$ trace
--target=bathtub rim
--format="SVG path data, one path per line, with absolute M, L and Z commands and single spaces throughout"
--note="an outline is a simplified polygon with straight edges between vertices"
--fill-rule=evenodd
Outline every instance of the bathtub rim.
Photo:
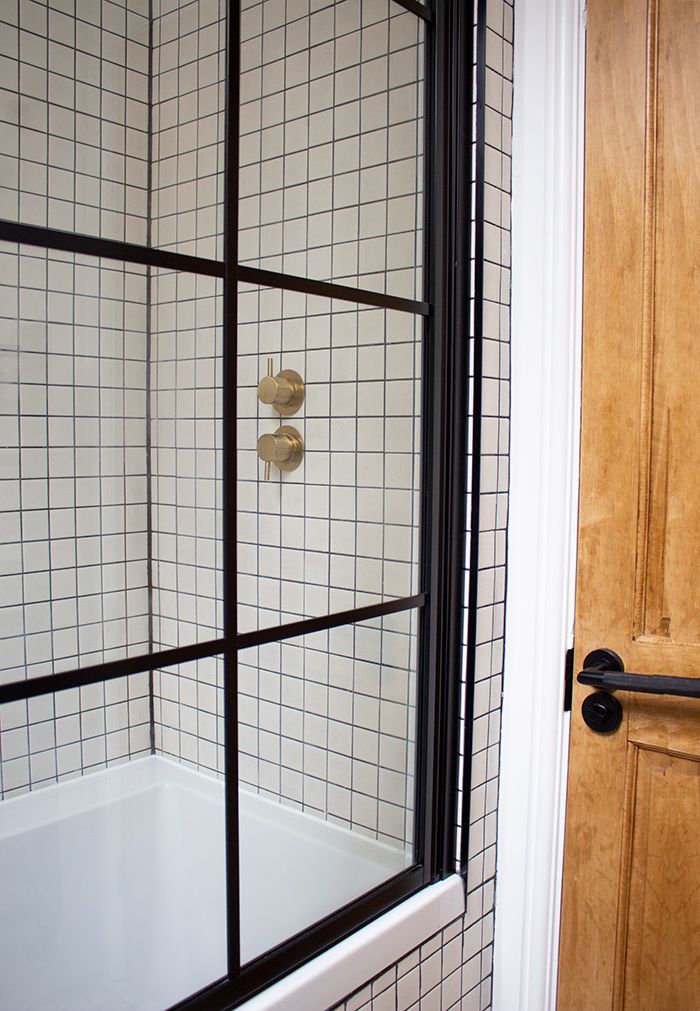
M 326 1011 L 354 993 L 451 923 L 463 916 L 466 910 L 465 883 L 461 875 L 454 873 L 441 881 L 426 886 L 388 911 L 248 1000 L 237 1006 L 246 1011 Z
M 457 873 L 444 880 L 427 886 L 238 1006 L 254 1011 L 324 1011 L 353 992 L 463 914 L 465 909 L 464 881 Z M 149 755 L 10 797 L 0 803 L 0 811 L 9 817 L 0 818 L 0 841 L 114 802 L 127 795 L 137 795 L 158 786 L 175 786 L 221 803 L 224 781 L 161 755 Z M 242 787 L 244 808 L 249 795 L 251 801 L 285 812 L 284 805 Z M 360 848 L 395 849 L 379 841 L 359 835 L 355 841 Z M 304 814 L 290 807 L 287 811 L 289 818 L 315 818 L 314 813 Z M 335 829 L 341 837 L 348 830 L 324 821 L 327 830 Z

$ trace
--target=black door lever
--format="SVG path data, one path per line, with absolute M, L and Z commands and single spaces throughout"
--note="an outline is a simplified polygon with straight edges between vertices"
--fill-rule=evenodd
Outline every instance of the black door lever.
M 667 676 L 663 675 L 645 675 L 633 673 L 624 673 L 624 666 L 622 660 L 612 649 L 597 649 L 588 654 L 584 661 L 584 669 L 576 676 L 579 683 L 609 692 L 621 690 L 658 695 L 666 695 L 693 698 L 700 698 L 700 679 Z

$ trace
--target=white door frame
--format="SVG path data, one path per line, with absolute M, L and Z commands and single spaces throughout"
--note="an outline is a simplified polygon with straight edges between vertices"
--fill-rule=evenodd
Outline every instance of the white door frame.
M 508 540 L 508 580 L 496 894 L 493 1011 L 553 1011 L 555 1006 L 569 718 L 563 711 L 564 655 L 572 643 L 575 580 L 581 333 L 584 21 L 584 0 L 515 0 L 512 264 L 511 474 Z

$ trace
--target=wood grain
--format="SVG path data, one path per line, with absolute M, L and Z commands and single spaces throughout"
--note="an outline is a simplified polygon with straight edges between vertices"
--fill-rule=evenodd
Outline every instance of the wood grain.
M 649 0 L 647 10 L 646 92 L 644 159 L 643 249 L 642 260 L 642 342 L 641 381 L 642 387 L 640 429 L 639 489 L 635 601 L 635 632 L 644 632 L 649 592 L 647 575 L 653 564 L 651 555 L 652 465 L 652 437 L 654 362 L 657 175 L 656 159 L 658 116 L 658 34 L 659 0 Z
M 700 4 L 692 0 L 659 0 L 650 5 L 647 80 L 647 119 L 645 152 L 644 363 L 642 410 L 643 439 L 640 481 L 640 540 L 647 543 L 637 571 L 637 597 L 645 600 L 642 630 L 645 634 L 668 636 L 680 643 L 700 643 L 700 591 L 697 574 L 700 557 L 700 441 L 694 437 L 700 426 L 700 325 L 697 318 L 700 301 L 700 94 L 697 84 L 700 40 Z
M 700 210 L 700 0 L 589 0 L 587 9 L 586 114 L 582 419 L 575 670 L 591 649 L 606 645 L 622 655 L 627 671 L 700 676 Z M 583 723 L 579 709 L 589 690 L 575 684 L 572 714 L 558 1005 L 561 1011 L 615 1011 L 634 1008 L 673 1011 L 700 1009 L 700 980 L 693 967 L 675 989 L 656 964 L 666 989 L 652 976 L 650 954 L 657 943 L 668 967 L 687 958 L 690 967 L 700 964 L 700 936 L 695 907 L 697 844 L 683 826 L 690 818 L 700 838 L 700 805 L 697 770 L 700 759 L 700 705 L 693 701 L 618 693 L 624 712 L 622 727 L 613 735 L 594 735 Z M 661 859 L 671 846 L 680 849 L 675 873 Z M 671 915 L 678 916 L 679 931 L 667 924 Z
M 638 566 L 638 575 L 642 576 L 644 607 L 644 633 L 669 639 L 671 621 L 666 591 L 666 558 L 668 530 L 669 474 L 671 448 L 670 443 L 671 421 L 669 408 L 662 414 L 662 422 L 654 424 L 651 433 L 651 453 L 648 485 L 643 496 L 648 503 L 647 521 L 644 533 L 646 545 L 644 570 Z
M 644 150 L 646 74 L 646 9 L 636 0 L 589 0 L 587 13 L 586 118 L 582 412 L 575 668 L 580 671 L 587 651 L 605 645 L 625 656 L 635 607 L 635 569 L 640 450 L 641 356 L 643 323 L 642 282 L 644 239 Z M 620 731 L 603 739 L 587 729 L 580 716 L 580 706 L 588 691 L 574 684 L 559 973 L 559 1008 L 563 1011 L 603 1011 L 612 1007 L 622 822 L 626 783 L 627 711 Z
M 635 748 L 633 759 L 636 769 L 629 860 L 623 864 L 623 872 L 629 875 L 627 909 L 620 909 L 627 920 L 623 994 L 619 1006 L 624 1011 L 697 1011 L 700 997 L 700 796 L 700 762 L 696 759 L 644 748 Z

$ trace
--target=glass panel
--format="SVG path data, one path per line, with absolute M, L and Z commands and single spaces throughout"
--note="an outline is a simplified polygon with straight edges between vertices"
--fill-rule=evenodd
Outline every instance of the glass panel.
M 3 244 L 0 296 L 3 338 L 0 384 L 0 419 L 4 434 L 0 469 L 3 557 L 0 601 L 3 681 L 10 681 L 113 659 L 148 650 L 148 524 L 146 378 L 147 367 L 146 332 L 147 275 L 144 268 Z
M 222 357 L 222 282 L 206 277 L 155 270 L 152 277 L 150 329 L 151 349 L 150 372 L 150 445 L 152 509 L 152 631 L 154 648 L 168 648 L 219 637 L 223 634 L 222 591 Z
M 130 0 L 129 5 L 96 1 L 74 4 L 27 2 L 0 4 L 0 35 L 3 43 L 0 58 L 0 217 L 27 223 L 145 244 L 148 236 L 149 77 L 149 21 L 147 0 Z
M 220 633 L 220 400 L 216 350 L 220 335 L 221 302 L 216 280 L 150 273 L 138 266 L 3 244 L 0 248 L 0 430 L 0 642 L 0 677 L 6 682 L 145 653 L 150 649 L 216 638 Z
M 175 251 L 217 259 L 223 257 L 224 127 L 224 99 L 226 27 L 226 0 L 153 0 L 152 141 L 151 224 L 153 245 Z
M 91 772 L 99 771 L 126 759 L 149 755 L 151 748 L 149 674 L 144 673 L 0 706 L 0 775 L 0 798 L 5 800 Z M 2 812 L 13 810 L 7 806 Z
M 135 1008 L 160 1011 L 225 974 L 225 903 L 223 783 L 200 772 L 151 753 L 149 674 L 0 706 L 0 784 L 5 799 L 0 800 L 0 874 L 3 914 L 0 920 L 0 961 L 3 1006 L 18 1011 L 35 1011 L 39 1008 Z
M 224 774 L 224 716 L 223 693 L 223 658 L 213 657 L 154 671 L 153 679 L 154 752 L 188 765 L 200 772 L 220 776 Z
M 311 12 L 281 0 L 244 3 L 241 20 L 240 261 L 250 265 L 418 299 L 422 298 L 423 136 L 424 26 L 420 19 L 389 0 L 342 0 Z
M 27 2 L 0 3 L 0 218 L 135 243 L 153 245 L 207 257 L 222 257 L 225 0 L 201 2 L 154 0 L 151 20 L 148 0 L 86 0 L 75 4 Z
M 242 632 L 410 595 L 418 591 L 418 549 L 422 327 L 421 317 L 287 292 L 245 286 L 240 288 L 238 341 L 239 359 L 239 476 L 238 493 L 239 553 L 239 627 Z M 296 414 L 281 417 L 273 406 L 259 402 L 257 383 L 266 371 L 269 356 L 274 374 L 281 368 L 295 370 L 305 382 L 304 402 Z M 291 426 L 303 440 L 304 456 L 296 471 L 282 471 L 272 463 L 269 481 L 256 451 L 258 437 L 273 434 L 282 426 Z
M 400 872 L 412 862 L 414 797 L 416 658 L 418 611 L 411 611 L 242 651 L 239 655 L 239 705 L 241 940 L 243 961 L 253 958 Z M 274 918 L 260 913 L 274 907 Z

